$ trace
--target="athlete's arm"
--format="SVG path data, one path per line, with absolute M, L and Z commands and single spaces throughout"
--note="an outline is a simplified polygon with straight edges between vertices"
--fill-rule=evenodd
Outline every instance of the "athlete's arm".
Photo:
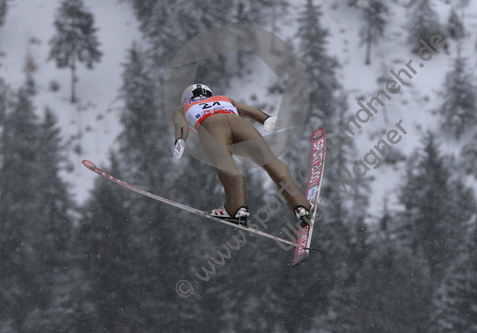
M 183 114 L 183 105 L 182 105 L 180 106 L 174 110 L 173 115 L 173 122 L 175 129 L 175 141 L 176 143 L 179 138 L 182 138 L 186 142 L 189 134 L 189 125 L 188 125 L 184 115 Z
M 270 116 L 265 113 L 257 108 L 255 107 L 249 106 L 243 103 L 241 103 L 229 98 L 231 102 L 237 109 L 241 117 L 251 119 L 256 121 L 260 123 L 260 124 L 264 124 L 265 120 L 270 117 Z

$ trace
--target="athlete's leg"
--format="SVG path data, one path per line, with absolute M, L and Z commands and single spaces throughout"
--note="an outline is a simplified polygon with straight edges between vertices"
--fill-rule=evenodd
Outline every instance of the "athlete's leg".
M 234 161 L 231 152 L 226 148 L 233 143 L 232 131 L 229 123 L 223 114 L 216 114 L 204 120 L 199 128 L 199 139 L 206 155 L 210 162 L 216 166 L 219 179 L 223 186 L 226 196 L 226 201 L 225 206 L 229 214 L 233 216 L 240 207 L 248 207 L 247 203 L 245 182 L 243 176 L 239 171 Z
M 278 158 L 275 159 L 275 160 L 261 167 L 266 171 L 277 186 L 280 194 L 286 201 L 287 205 L 291 212 L 295 213 L 295 208 L 299 206 L 304 206 L 308 211 L 310 208 L 310 204 L 306 199 L 302 192 L 291 178 L 289 170 L 285 163 Z
M 288 167 L 278 158 L 273 154 L 264 138 L 252 125 L 242 118 L 231 115 L 228 115 L 227 119 L 231 125 L 233 142 L 233 146 L 234 152 L 240 155 L 249 157 L 254 162 L 261 166 L 266 171 L 277 186 L 280 193 L 285 200 L 290 211 L 294 213 L 296 206 L 302 206 L 309 210 L 310 205 L 298 187 L 291 178 Z

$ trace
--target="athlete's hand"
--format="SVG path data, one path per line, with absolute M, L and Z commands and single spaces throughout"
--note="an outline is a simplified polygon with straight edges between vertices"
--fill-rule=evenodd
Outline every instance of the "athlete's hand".
M 175 158 L 180 159 L 184 151 L 185 147 L 185 141 L 181 138 L 180 138 L 176 140 L 176 141 L 173 153 Z
M 271 131 L 273 131 L 275 127 L 277 121 L 277 117 L 273 116 L 271 116 L 265 120 L 264 125 L 264 129 L 266 132 Z

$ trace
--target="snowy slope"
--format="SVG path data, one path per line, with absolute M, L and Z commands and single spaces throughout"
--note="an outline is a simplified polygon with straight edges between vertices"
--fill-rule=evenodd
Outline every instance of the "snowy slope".
M 330 53 L 338 58 L 342 66 L 339 76 L 345 90 L 349 92 L 349 111 L 351 116 L 360 108 L 356 103 L 359 97 L 364 97 L 363 103 L 368 101 L 381 89 L 385 89 L 385 83 L 378 83 L 376 79 L 392 69 L 396 72 L 410 60 L 417 72 L 411 80 L 404 78 L 410 85 L 402 86 L 400 93 L 392 96 L 391 100 L 385 102 L 385 108 L 378 106 L 379 112 L 353 137 L 357 148 L 357 159 L 362 158 L 381 139 L 385 139 L 385 133 L 394 127 L 395 123 L 402 119 L 402 125 L 408 132 L 399 143 L 394 146 L 408 156 L 417 147 L 422 146 L 420 141 L 423 133 L 429 129 L 440 133 L 439 121 L 440 117 L 431 113 L 438 108 L 443 101 L 439 98 L 439 91 L 442 90 L 446 74 L 450 69 L 456 54 L 456 43 L 450 40 L 449 55 L 441 49 L 431 60 L 424 62 L 418 56 L 411 53 L 406 41 L 407 35 L 407 11 L 402 5 L 390 4 L 390 13 L 384 36 L 377 45 L 373 45 L 370 65 L 365 65 L 365 45 L 360 45 L 359 30 L 362 24 L 359 15 L 352 9 L 344 4 L 337 6 L 331 1 L 322 1 L 324 16 L 323 24 L 330 30 Z M 372 184 L 372 193 L 369 213 L 374 216 L 379 215 L 382 210 L 385 195 L 387 195 L 396 208 L 396 186 L 399 186 L 405 171 L 405 162 L 400 162 L 395 166 L 382 164 L 377 170 L 372 169 L 367 175 L 377 177 Z M 475 43 L 477 35 L 477 2 L 471 2 L 470 6 L 466 8 L 465 23 L 468 35 L 464 41 L 462 53 L 468 60 L 469 68 L 475 68 Z M 465 137 L 459 142 L 447 138 L 441 142 L 442 153 L 458 155 L 462 146 L 466 141 Z M 434 1 L 434 9 L 438 12 L 441 24 L 446 24 L 451 6 L 442 2 Z M 424 63 L 424 68 L 419 67 L 419 63 Z M 468 180 L 475 185 L 474 179 Z
M 119 88 L 122 82 L 120 75 L 122 71 L 121 64 L 125 59 L 126 51 L 134 40 L 140 41 L 141 35 L 138 30 L 138 24 L 129 5 L 115 0 L 85 0 L 85 4 L 95 16 L 95 26 L 99 29 L 98 36 L 103 54 L 102 60 L 92 71 L 79 64 L 77 73 L 78 79 L 76 93 L 79 101 L 76 105 L 69 103 L 71 75 L 70 70 L 56 68 L 54 61 L 47 61 L 49 52 L 48 42 L 55 32 L 53 24 L 56 10 L 60 2 L 55 0 L 32 1 L 21 0 L 10 2 L 5 24 L 0 30 L 0 51 L 6 54 L 1 60 L 0 76 L 4 77 L 13 88 L 17 88 L 25 82 L 24 64 L 27 53 L 31 54 L 38 68 L 33 76 L 38 86 L 38 93 L 33 101 L 40 116 L 45 106 L 52 108 L 57 114 L 65 141 L 71 141 L 71 137 L 76 137 L 69 146 L 69 158 L 73 169 L 72 173 L 65 174 L 66 179 L 74 185 L 73 192 L 77 201 L 81 202 L 86 199 L 95 175 L 82 166 L 81 160 L 87 158 L 99 164 L 106 161 L 110 150 L 119 131 L 117 112 L 115 112 L 121 105 L 117 98 Z M 48 90 L 51 81 L 57 82 L 61 88 L 55 92 Z

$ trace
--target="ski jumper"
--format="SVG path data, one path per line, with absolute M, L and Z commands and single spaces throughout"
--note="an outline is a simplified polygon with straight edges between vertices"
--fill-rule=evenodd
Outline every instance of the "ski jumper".
M 225 96 L 212 96 L 212 97 L 188 100 L 174 111 L 173 118 L 175 129 L 175 140 L 180 138 L 187 140 L 189 129 L 198 133 L 199 139 L 208 160 L 216 166 L 218 177 L 224 188 L 226 196 L 225 208 L 232 217 L 241 206 L 247 207 L 246 187 L 243 175 L 239 171 L 232 157 L 233 154 L 247 157 L 262 167 L 276 184 L 288 207 L 293 213 L 296 206 L 303 206 L 309 210 L 310 205 L 302 193 L 290 177 L 288 167 L 278 158 L 273 153 L 265 140 L 255 127 L 245 120 L 247 118 L 252 119 L 262 124 L 269 116 L 256 108 L 235 101 Z

